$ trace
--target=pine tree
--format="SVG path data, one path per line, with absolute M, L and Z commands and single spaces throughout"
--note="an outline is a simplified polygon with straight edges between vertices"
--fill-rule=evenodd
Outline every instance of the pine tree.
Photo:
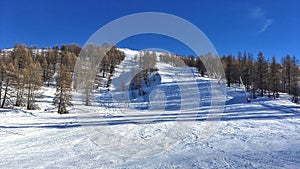
M 234 73 L 233 66 L 233 59 L 232 55 L 229 55 L 229 56 L 225 58 L 226 67 L 225 68 L 225 74 L 227 81 L 227 87 L 230 87 L 233 80 L 233 71 Z
M 247 55 L 245 50 L 244 55 L 241 61 L 241 77 L 244 83 L 246 90 L 249 91 L 251 84 L 251 68 L 252 64 L 249 64 L 253 62 L 252 61 L 247 59 Z
M 67 109 L 67 107 L 72 106 L 71 99 L 72 95 L 71 94 L 71 89 L 72 77 L 70 72 L 71 71 L 67 69 L 65 65 L 61 64 L 60 67 L 58 74 L 58 76 L 56 82 L 56 91 L 54 99 L 54 104 L 57 106 L 59 115 L 60 114 L 65 114 L 69 113 Z
M 196 64 L 195 62 L 196 65 L 195 66 L 200 74 L 202 78 L 203 76 L 204 78 L 204 75 L 206 71 L 205 67 L 202 61 L 203 57 L 201 54 L 196 60 Z
M 0 60 L 0 107 L 3 108 L 5 104 L 7 99 L 8 99 L 8 90 L 10 86 L 10 82 L 9 69 L 10 65 L 6 65 L 8 64 L 7 60 L 9 60 L 5 57 L 1 57 Z
M 46 61 L 45 80 L 46 84 L 48 87 L 50 86 L 52 81 L 54 81 L 53 75 L 55 74 L 57 66 L 57 63 L 59 59 L 58 59 L 60 54 L 59 53 L 59 48 L 60 47 L 56 46 L 51 49 L 49 47 L 48 51 L 49 50 L 46 57 Z
M 238 54 L 235 69 L 236 67 L 235 71 L 236 69 L 235 73 L 236 71 L 236 79 L 237 77 L 236 81 L 238 82 L 239 86 L 241 85 L 241 81 L 240 78 L 242 77 L 243 73 L 243 68 L 244 70 L 243 66 L 242 59 L 243 58 L 241 50 L 240 52 L 239 50 Z
M 0 59 L 0 103 L 1 105 L 2 95 L 2 91 L 4 87 L 5 80 L 6 74 L 6 66 L 4 62 L 5 62 L 4 57 L 3 57 L 1 58 Z
M 27 61 L 29 62 L 25 69 L 23 71 L 24 81 L 24 85 L 26 90 L 27 104 L 27 109 L 29 110 L 33 110 L 38 108 L 35 104 L 35 100 L 37 96 L 37 92 L 43 84 L 42 82 L 41 69 L 39 62 L 35 61 Z
M 275 56 L 274 57 L 273 55 L 272 60 L 270 67 L 270 90 L 272 91 L 274 98 L 275 98 L 278 93 L 280 86 L 280 64 L 277 63 Z
M 300 71 L 298 66 L 297 65 L 297 61 L 295 56 L 294 56 L 292 61 L 291 72 L 291 76 L 290 74 L 291 80 L 291 94 L 293 95 L 292 102 L 296 103 L 298 102 L 299 90 Z
M 283 73 L 282 77 L 283 79 L 283 90 L 289 94 L 291 94 L 291 82 L 292 66 L 292 60 L 290 56 L 288 54 L 283 60 Z
M 238 83 L 240 86 L 240 75 L 241 77 L 240 73 L 240 69 L 239 71 L 240 67 L 240 60 L 236 59 L 233 55 L 232 58 L 232 70 L 234 71 L 231 71 L 231 75 L 232 83 Z
M 15 106 L 24 106 L 26 101 L 25 102 L 24 95 L 24 88 L 25 90 L 24 79 L 25 81 L 23 74 L 26 67 L 32 56 L 32 50 L 30 54 L 26 47 L 26 46 L 22 44 L 16 44 L 13 50 L 12 55 L 13 62 L 15 69 L 15 73 L 14 71 L 15 77 L 14 85 L 15 87 L 16 93 Z
M 41 68 L 41 72 L 40 73 L 42 77 L 43 82 L 46 83 L 48 78 L 47 75 L 47 61 L 45 55 L 47 54 L 43 52 L 42 54 L 37 55 L 36 60 L 38 61 Z
M 269 61 L 267 58 L 266 65 L 266 75 L 264 89 L 266 94 L 267 92 L 268 97 L 271 98 L 271 93 L 272 87 L 271 89 L 272 80 L 271 82 L 272 78 L 271 69 L 269 62 Z
M 1 88 L 0 93 L 2 93 L 2 88 L 3 90 L 3 98 L 1 95 L 0 100 L 0 107 L 3 108 L 4 108 L 5 105 L 11 105 L 13 104 L 11 98 L 13 92 L 12 89 L 13 89 L 12 82 L 14 78 L 14 67 L 12 63 L 7 62 L 5 62 L 9 64 L 0 67 L 5 68 L 4 73 L 1 68 Z M 2 101 L 1 103 L 1 99 L 2 97 Z
M 256 66 L 256 79 L 255 84 L 256 88 L 260 89 L 260 96 L 262 97 L 264 96 L 264 92 L 266 88 L 266 78 L 267 70 L 268 66 L 267 68 L 267 63 L 264 56 L 262 52 L 259 52 L 257 61 Z

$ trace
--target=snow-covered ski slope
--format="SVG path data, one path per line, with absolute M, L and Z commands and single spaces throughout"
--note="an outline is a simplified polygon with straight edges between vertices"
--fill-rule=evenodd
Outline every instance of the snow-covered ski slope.
M 196 70 L 183 68 L 176 68 L 161 62 L 157 63 L 159 78 L 149 87 L 145 89 L 148 94 L 133 99 L 130 93 L 119 89 L 122 81 L 128 85 L 132 76 L 132 69 L 135 65 L 132 57 L 138 52 L 124 49 L 127 56 L 116 71 L 113 77 L 113 84 L 110 91 L 97 91 L 94 106 L 87 107 L 81 105 L 81 101 L 77 97 L 69 115 L 57 115 L 51 104 L 55 90 L 54 88 L 44 88 L 44 98 L 39 100 L 40 110 L 33 111 L 0 109 L 0 168 L 300 168 L 300 105 L 291 103 L 288 96 L 282 94 L 280 99 L 258 98 L 247 104 L 245 91 L 237 87 L 227 89 L 225 98 L 212 95 L 211 89 L 218 81 L 190 76 Z M 218 103 L 220 99 L 225 99 L 224 112 L 218 114 L 220 118 L 208 121 L 209 115 L 209 110 L 221 110 L 223 105 L 213 106 L 214 101 Z

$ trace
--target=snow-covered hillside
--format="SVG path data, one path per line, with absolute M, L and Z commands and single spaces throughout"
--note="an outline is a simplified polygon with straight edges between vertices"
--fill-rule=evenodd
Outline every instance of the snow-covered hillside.
M 122 80 L 127 86 L 130 82 L 131 71 L 135 64 L 132 57 L 138 52 L 127 49 L 122 49 L 126 54 L 126 58 L 116 70 L 110 91 L 99 91 L 95 92 L 94 106 L 82 106 L 80 100 L 76 100 L 70 114 L 62 115 L 56 114 L 51 103 L 55 88 L 44 88 L 44 97 L 38 102 L 42 109 L 36 111 L 0 109 L 0 168 L 300 168 L 300 105 L 291 103 L 284 93 L 279 99 L 259 98 L 247 104 L 245 92 L 240 88 L 227 88 L 225 97 L 212 92 L 214 86 L 222 85 L 218 81 L 205 78 L 194 77 L 196 70 L 182 67 L 176 67 L 160 62 L 156 65 L 158 69 L 156 82 L 146 89 L 146 95 L 133 99 L 128 92 L 119 90 Z M 224 90 L 216 89 L 222 94 L 226 87 L 218 87 Z M 210 112 L 216 112 L 214 118 L 210 118 Z

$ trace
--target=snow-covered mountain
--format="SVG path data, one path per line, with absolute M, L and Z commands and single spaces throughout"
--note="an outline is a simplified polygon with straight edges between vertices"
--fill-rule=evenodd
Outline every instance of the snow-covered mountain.
M 127 56 L 114 72 L 110 91 L 95 91 L 94 106 L 83 106 L 79 97 L 74 97 L 74 105 L 70 114 L 64 115 L 56 114 L 51 104 L 55 90 L 54 88 L 43 88 L 44 97 L 39 100 L 39 106 L 43 109 L 33 111 L 0 109 L 0 168 L 298 168 L 300 164 L 300 106 L 289 101 L 287 96 L 283 94 L 279 99 L 259 98 L 249 103 L 246 102 L 247 93 L 239 87 L 227 88 L 215 80 L 193 76 L 198 71 L 184 67 L 174 67 L 159 61 L 155 64 L 158 70 L 152 77 L 157 80 L 145 89 L 147 94 L 136 98 L 132 98 L 129 90 L 122 91 L 117 90 L 122 78 L 128 86 L 133 75 L 129 73 L 136 64 L 133 58 L 138 52 L 128 49 L 122 49 Z M 215 95 L 214 90 L 221 92 L 226 91 L 225 95 Z M 213 111 L 215 116 L 210 116 Z

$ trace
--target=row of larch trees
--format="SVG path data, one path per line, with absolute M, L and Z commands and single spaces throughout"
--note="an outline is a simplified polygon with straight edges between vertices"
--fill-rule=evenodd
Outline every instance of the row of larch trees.
M 81 47 L 75 44 L 70 44 L 49 48 L 39 49 L 35 46 L 29 47 L 23 44 L 17 43 L 14 47 L 11 53 L 3 55 L 1 52 L 0 59 L 0 108 L 7 108 L 15 106 L 18 107 L 25 107 L 29 110 L 38 109 L 39 107 L 36 103 L 36 99 L 41 96 L 41 86 L 56 87 L 56 90 L 53 102 L 57 109 L 59 114 L 64 114 L 68 113 L 68 107 L 72 105 L 72 88 L 75 88 L 79 81 L 85 82 L 84 86 L 77 86 L 77 88 L 85 89 L 85 94 L 84 101 L 85 105 L 91 105 L 91 96 L 96 87 L 101 85 L 103 79 L 105 79 L 105 86 L 109 87 L 113 73 L 118 64 L 125 58 L 125 54 L 112 45 L 89 45 L 81 52 Z M 74 69 L 80 54 L 81 54 L 81 60 L 91 63 L 93 63 L 86 66 L 81 73 L 81 78 L 74 82 Z M 97 77 L 98 74 L 102 74 L 101 78 Z
M 39 108 L 36 103 L 36 99 L 41 96 L 41 92 L 40 88 L 43 86 L 52 86 L 57 87 L 56 95 L 55 95 L 53 103 L 58 106 L 58 113 L 67 113 L 66 107 L 68 106 L 71 100 L 70 94 L 72 79 L 72 72 L 79 53 L 81 48 L 77 44 L 62 45 L 60 49 L 57 45 L 52 48 L 39 49 L 35 46 L 31 47 L 27 47 L 26 45 L 17 43 L 9 55 L 0 55 L 0 104 L 1 108 L 7 107 L 7 108 L 15 106 L 18 107 L 25 107 L 29 110 L 37 109 Z
M 73 44 L 58 46 L 51 48 L 39 49 L 35 46 L 31 47 L 18 43 L 14 47 L 12 52 L 8 55 L 0 55 L 0 108 L 16 106 L 25 107 L 29 110 L 37 109 L 36 99 L 41 96 L 40 89 L 43 86 L 51 86 L 56 87 L 56 92 L 53 101 L 57 108 L 59 114 L 69 113 L 67 107 L 72 105 L 72 88 L 83 90 L 84 96 L 84 105 L 91 105 L 91 97 L 93 93 L 99 86 L 109 88 L 115 68 L 124 60 L 125 54 L 114 46 L 110 45 L 87 45 L 82 51 L 80 46 Z M 300 73 L 296 58 L 288 55 L 284 57 L 280 64 L 273 55 L 271 61 L 267 59 L 261 51 L 254 60 L 253 53 L 239 52 L 237 57 L 230 55 L 221 57 L 223 65 L 213 65 L 215 57 L 210 54 L 203 56 L 196 57 L 192 56 L 186 57 L 169 54 L 162 54 L 157 57 L 155 52 L 144 51 L 133 57 L 137 65 L 133 70 L 134 76 L 131 82 L 129 90 L 137 90 L 140 96 L 146 94 L 143 88 L 152 85 L 149 76 L 156 71 L 155 67 L 158 57 L 160 61 L 176 66 L 189 66 L 197 68 L 202 77 L 206 74 L 210 77 L 217 78 L 216 72 L 221 72 L 215 69 L 219 67 L 224 67 L 227 86 L 229 87 L 233 84 L 243 84 L 247 90 L 252 92 L 253 97 L 262 96 L 267 95 L 277 97 L 278 92 L 285 92 L 293 96 L 292 101 L 298 103 Z
M 227 82 L 227 86 L 229 87 L 233 84 L 239 84 L 243 83 L 248 92 L 251 88 L 252 96 L 253 97 L 268 95 L 269 97 L 273 96 L 275 98 L 278 96 L 278 92 L 284 92 L 289 94 L 293 96 L 292 101 L 297 103 L 300 90 L 299 91 L 300 70 L 295 55 L 293 58 L 289 55 L 282 58 L 282 62 L 281 64 L 277 61 L 275 56 L 272 57 L 271 61 L 267 59 L 262 52 L 259 52 L 255 61 L 253 58 L 253 54 L 244 52 L 243 55 L 240 51 L 237 57 L 232 55 L 224 56 L 222 58 L 223 65 L 225 69 L 225 73 Z
M 40 62 L 36 60 L 33 56 L 32 48 L 28 48 L 24 45 L 20 44 L 16 44 L 14 49 L 10 56 L 2 57 L 0 59 L 0 73 L 1 71 L 0 80 L 0 95 L 1 107 L 10 106 L 12 105 L 17 106 L 26 106 L 28 110 L 32 110 L 37 108 L 37 105 L 35 105 L 35 99 L 38 95 L 38 90 L 43 84 L 41 77 L 41 69 Z
M 256 59 L 254 57 L 252 53 L 244 51 L 244 53 L 240 52 L 235 56 L 231 54 L 226 56 L 221 57 L 222 65 L 215 65 L 217 57 L 213 57 L 211 53 L 197 57 L 191 55 L 187 57 L 180 56 L 169 54 L 164 54 L 160 55 L 160 61 L 176 66 L 187 66 L 196 68 L 201 76 L 207 75 L 212 78 L 223 79 L 215 72 L 221 72 L 220 67 L 225 70 L 225 77 L 228 88 L 233 84 L 243 85 L 248 92 L 251 91 L 253 99 L 257 97 L 257 95 L 262 96 L 266 95 L 270 97 L 273 96 L 274 98 L 278 97 L 279 92 L 287 93 L 293 96 L 292 99 L 293 102 L 298 102 L 298 98 L 300 91 L 300 69 L 296 56 L 291 57 L 290 54 L 282 58 L 281 63 L 280 64 L 274 55 L 270 60 L 264 56 L 263 52 L 259 52 Z

